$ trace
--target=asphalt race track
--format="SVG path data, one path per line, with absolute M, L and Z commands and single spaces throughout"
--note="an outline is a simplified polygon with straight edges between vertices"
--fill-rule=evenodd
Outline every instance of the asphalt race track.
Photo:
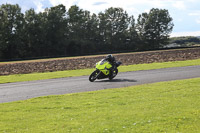
M 164 69 L 150 70 L 130 72 L 119 73 L 116 78 L 111 81 L 107 80 L 108 79 L 102 80 L 98 80 L 94 82 L 90 82 L 89 83 L 88 76 L 75 77 L 55 79 L 43 80 L 38 81 L 22 82 L 14 83 L 0 84 L 0 103 L 2 103 L 27 99 L 41 96 L 54 95 L 72 93 L 91 91 L 99 90 L 103 89 L 114 88 L 125 87 L 135 85 L 151 83 L 165 81 L 177 80 L 182 79 L 186 79 L 200 77 L 200 66 L 188 66 L 190 67 L 168 68 Z

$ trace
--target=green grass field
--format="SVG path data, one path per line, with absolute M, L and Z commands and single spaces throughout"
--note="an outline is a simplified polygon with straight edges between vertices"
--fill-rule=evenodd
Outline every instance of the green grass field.
M 38 133 L 45 132 L 52 133 L 57 132 L 62 133 L 62 132 L 85 133 L 94 133 L 113 132 L 120 133 L 124 132 L 129 133 L 159 133 L 163 132 L 174 133 L 196 133 L 200 132 L 200 78 L 196 78 L 194 79 L 180 80 L 135 86 L 123 88 L 102 90 L 98 91 L 63 95 L 42 97 L 21 101 L 0 104 L 0 132 L 4 133 L 9 132 Z
M 18 82 L 27 81 L 40 80 L 47 79 L 60 78 L 78 76 L 88 75 L 90 74 L 96 69 L 94 68 L 92 69 L 72 70 L 64 71 L 51 72 L 39 73 L 25 74 L 21 74 L 5 76 L 0 76 L 0 83 L 5 83 Z M 158 69 L 162 68 L 177 67 L 187 66 L 200 65 L 200 59 L 198 59 L 194 60 L 181 61 L 171 62 L 157 63 L 147 64 L 143 64 L 124 66 L 120 66 L 119 68 L 119 72 L 135 71 L 142 70 Z

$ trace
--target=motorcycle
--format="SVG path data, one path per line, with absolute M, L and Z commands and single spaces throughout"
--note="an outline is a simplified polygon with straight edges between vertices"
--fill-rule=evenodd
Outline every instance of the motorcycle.
M 89 81 L 92 82 L 93 82 L 97 79 L 102 79 L 109 78 L 109 80 L 111 80 L 118 74 L 118 70 L 117 67 L 118 67 L 123 63 L 119 62 L 116 62 L 116 65 L 113 67 L 112 72 L 112 74 L 110 74 L 110 72 L 111 70 L 110 70 L 112 66 L 106 59 L 104 59 L 96 63 L 96 69 L 89 77 Z

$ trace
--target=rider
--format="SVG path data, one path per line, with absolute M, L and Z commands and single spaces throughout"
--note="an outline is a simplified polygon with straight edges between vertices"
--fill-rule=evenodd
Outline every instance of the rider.
M 116 65 L 116 61 L 114 57 L 113 58 L 112 54 L 110 54 L 106 56 L 105 60 L 106 60 L 113 66 L 109 69 L 110 71 L 110 75 L 114 74 L 113 73 L 113 71 Z

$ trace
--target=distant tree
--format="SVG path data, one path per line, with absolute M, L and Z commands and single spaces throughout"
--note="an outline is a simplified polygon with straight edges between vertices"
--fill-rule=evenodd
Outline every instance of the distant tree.
M 186 37 L 174 37 L 170 38 L 169 44 L 174 44 L 174 43 L 184 47 L 187 46 L 191 46 L 195 45 L 200 44 L 200 38 L 192 36 L 188 36 Z
M 130 24 L 130 18 L 127 13 L 126 11 L 125 11 L 121 8 L 112 8 L 112 7 L 105 10 L 105 13 L 99 13 L 100 24 L 99 29 L 100 27 L 100 35 L 104 36 L 103 37 L 103 41 L 108 45 L 106 46 L 110 49 L 118 49 L 123 48 L 123 43 L 125 42 L 127 33 L 128 32 L 128 28 Z
M 134 16 L 131 16 L 130 19 L 130 23 L 128 33 L 125 44 L 126 44 L 126 50 L 130 50 L 137 51 L 139 48 L 140 41 L 138 35 L 137 31 L 136 30 L 136 26 Z
M 4 5 L 4 4 L 0 6 L 0 46 L 0 56 L 5 59 L 9 59 L 23 57 L 25 56 L 24 44 L 22 38 L 23 40 L 23 30 L 24 20 L 22 12 L 21 14 L 21 9 L 18 4 L 14 5 L 8 4 Z
M 86 11 L 85 12 L 85 21 L 86 19 L 83 32 L 84 33 L 84 37 L 81 42 L 80 42 L 82 46 L 80 47 L 82 48 L 81 51 L 82 54 L 86 54 L 97 53 L 95 52 L 100 51 L 100 49 L 98 45 L 99 40 L 98 35 L 99 31 L 98 29 L 99 23 L 97 15 L 93 13 L 91 16 L 90 12 Z
M 42 21 L 38 14 L 33 10 L 35 9 L 30 9 L 25 12 L 25 18 L 24 16 L 25 22 L 25 28 L 24 32 L 25 42 L 27 45 L 27 57 L 38 57 L 42 56 L 43 50 L 42 51 L 42 47 L 44 44 L 44 37 L 43 26 L 44 21 Z
M 68 49 L 72 49 L 71 53 L 78 54 L 85 54 L 95 52 L 96 47 L 93 47 L 93 46 L 97 44 L 95 43 L 97 39 L 98 21 L 96 14 L 92 14 L 92 16 L 89 11 L 80 9 L 78 6 L 75 5 L 70 7 L 67 14 L 68 14 L 67 19 L 68 17 L 69 36 L 70 40 L 70 44 L 68 47 Z M 94 45 L 92 46 L 90 45 Z
M 57 56 L 62 55 L 65 53 L 64 48 L 65 50 L 64 46 L 66 42 L 66 38 L 68 33 L 67 24 L 66 15 L 66 11 L 65 6 L 61 4 L 62 5 L 60 5 L 53 7 L 49 8 L 51 9 L 46 9 L 45 11 L 47 15 L 47 23 L 46 23 L 44 28 L 46 35 L 46 46 L 47 56 Z
M 173 28 L 172 18 L 170 16 L 168 10 L 162 9 L 158 9 L 152 8 L 149 13 L 143 13 L 139 15 L 137 22 L 137 30 L 140 38 L 143 42 L 144 46 L 143 45 L 143 49 L 156 49 L 162 47 L 167 44 L 168 38 L 169 40 L 169 35 L 171 32 Z
M 84 37 L 84 32 L 85 32 L 84 30 L 85 24 L 84 11 L 77 6 L 75 5 L 73 6 L 71 6 L 68 11 L 67 13 L 68 17 L 67 15 L 68 18 L 69 34 L 70 39 L 74 39 L 74 40 L 78 39 L 77 40 Z
M 166 44 L 169 38 L 169 34 L 172 30 L 173 26 L 172 19 L 170 16 L 168 11 L 164 9 L 151 9 L 149 13 L 144 13 L 140 14 L 136 23 L 133 16 L 129 16 L 128 13 L 121 8 L 109 8 L 97 15 L 95 13 L 91 14 L 89 11 L 81 9 L 75 5 L 71 6 L 68 11 L 63 4 L 53 7 L 47 8 L 42 12 L 36 13 L 34 9 L 30 9 L 25 12 L 25 14 L 21 13 L 21 9 L 18 5 L 4 4 L 0 6 L 0 59 L 9 60 L 19 58 L 40 58 L 45 57 L 68 56 L 92 54 L 109 52 L 110 53 L 117 51 L 117 52 L 121 52 L 129 50 L 133 51 L 155 49 L 162 47 Z M 191 38 L 189 41 L 199 41 Z

